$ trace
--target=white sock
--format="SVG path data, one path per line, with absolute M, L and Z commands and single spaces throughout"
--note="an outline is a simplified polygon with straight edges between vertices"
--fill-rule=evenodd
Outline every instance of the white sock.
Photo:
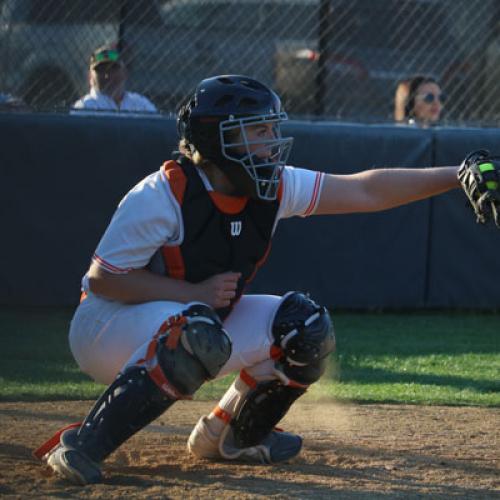
M 219 435 L 233 416 L 239 404 L 247 394 L 250 388 L 241 378 L 239 374 L 237 377 L 221 399 L 219 403 L 207 417 L 207 424 L 210 431 L 216 435 Z

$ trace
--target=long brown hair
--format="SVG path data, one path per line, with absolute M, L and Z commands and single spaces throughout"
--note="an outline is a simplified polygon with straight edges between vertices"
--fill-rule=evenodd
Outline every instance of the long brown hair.
M 414 111 L 415 102 L 415 98 L 418 92 L 419 87 L 424 84 L 429 83 L 439 84 L 435 78 L 423 75 L 417 75 L 412 77 L 408 81 L 409 85 L 407 101 L 405 107 L 405 117 L 407 120 L 413 117 Z

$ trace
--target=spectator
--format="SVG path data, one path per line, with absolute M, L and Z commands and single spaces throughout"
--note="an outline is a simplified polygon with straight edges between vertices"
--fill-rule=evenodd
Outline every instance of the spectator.
M 443 107 L 443 103 L 445 97 L 438 82 L 434 78 L 420 75 L 408 79 L 408 93 L 405 108 L 405 114 L 404 119 L 407 123 L 416 125 L 422 127 L 428 127 L 437 124 L 440 119 Z
M 146 113 L 158 113 L 157 109 L 153 103 L 144 96 L 126 90 L 127 72 L 122 56 L 114 44 L 100 47 L 91 55 L 90 62 L 89 76 L 90 92 L 75 103 L 73 107 L 73 113 L 87 112 L 81 110 L 123 112 Z
M 29 111 L 29 107 L 26 104 L 21 98 L 5 93 L 0 93 L 0 112 L 10 112 Z
M 398 82 L 395 93 L 394 100 L 394 121 L 399 122 L 404 122 L 406 117 L 405 110 L 406 104 L 408 100 L 409 90 L 409 79 L 403 79 Z

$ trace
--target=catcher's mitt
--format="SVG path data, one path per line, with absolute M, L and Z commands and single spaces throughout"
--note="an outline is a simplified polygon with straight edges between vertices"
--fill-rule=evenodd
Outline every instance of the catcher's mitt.
M 467 197 L 476 215 L 478 223 L 486 223 L 492 219 L 498 228 L 500 228 L 500 157 L 496 156 L 490 156 L 489 151 L 485 150 L 479 150 L 469 153 L 458 170 L 458 178 Z

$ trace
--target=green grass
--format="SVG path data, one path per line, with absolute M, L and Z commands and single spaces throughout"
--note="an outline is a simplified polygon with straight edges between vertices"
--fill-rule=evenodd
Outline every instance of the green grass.
M 368 402 L 392 402 L 444 404 L 500 405 L 500 316 L 495 314 L 445 313 L 415 313 L 411 314 L 371 314 L 334 316 L 338 339 L 338 355 L 330 379 L 336 379 L 341 383 L 333 384 L 320 384 L 315 393 L 342 399 L 350 399 Z
M 310 400 L 328 398 L 344 401 L 463 405 L 500 406 L 500 315 L 461 313 L 410 313 L 406 314 L 348 313 L 336 313 L 333 317 L 337 339 L 337 353 L 332 357 L 328 371 L 321 381 L 310 389 L 307 396 Z M 67 341 L 67 332 L 72 313 L 69 309 L 24 309 L 2 307 L 0 311 L 0 401 L 20 401 L 78 399 L 95 399 L 103 389 L 79 371 L 71 356 Z M 196 394 L 197 399 L 217 399 L 232 380 L 231 376 L 207 384 Z

